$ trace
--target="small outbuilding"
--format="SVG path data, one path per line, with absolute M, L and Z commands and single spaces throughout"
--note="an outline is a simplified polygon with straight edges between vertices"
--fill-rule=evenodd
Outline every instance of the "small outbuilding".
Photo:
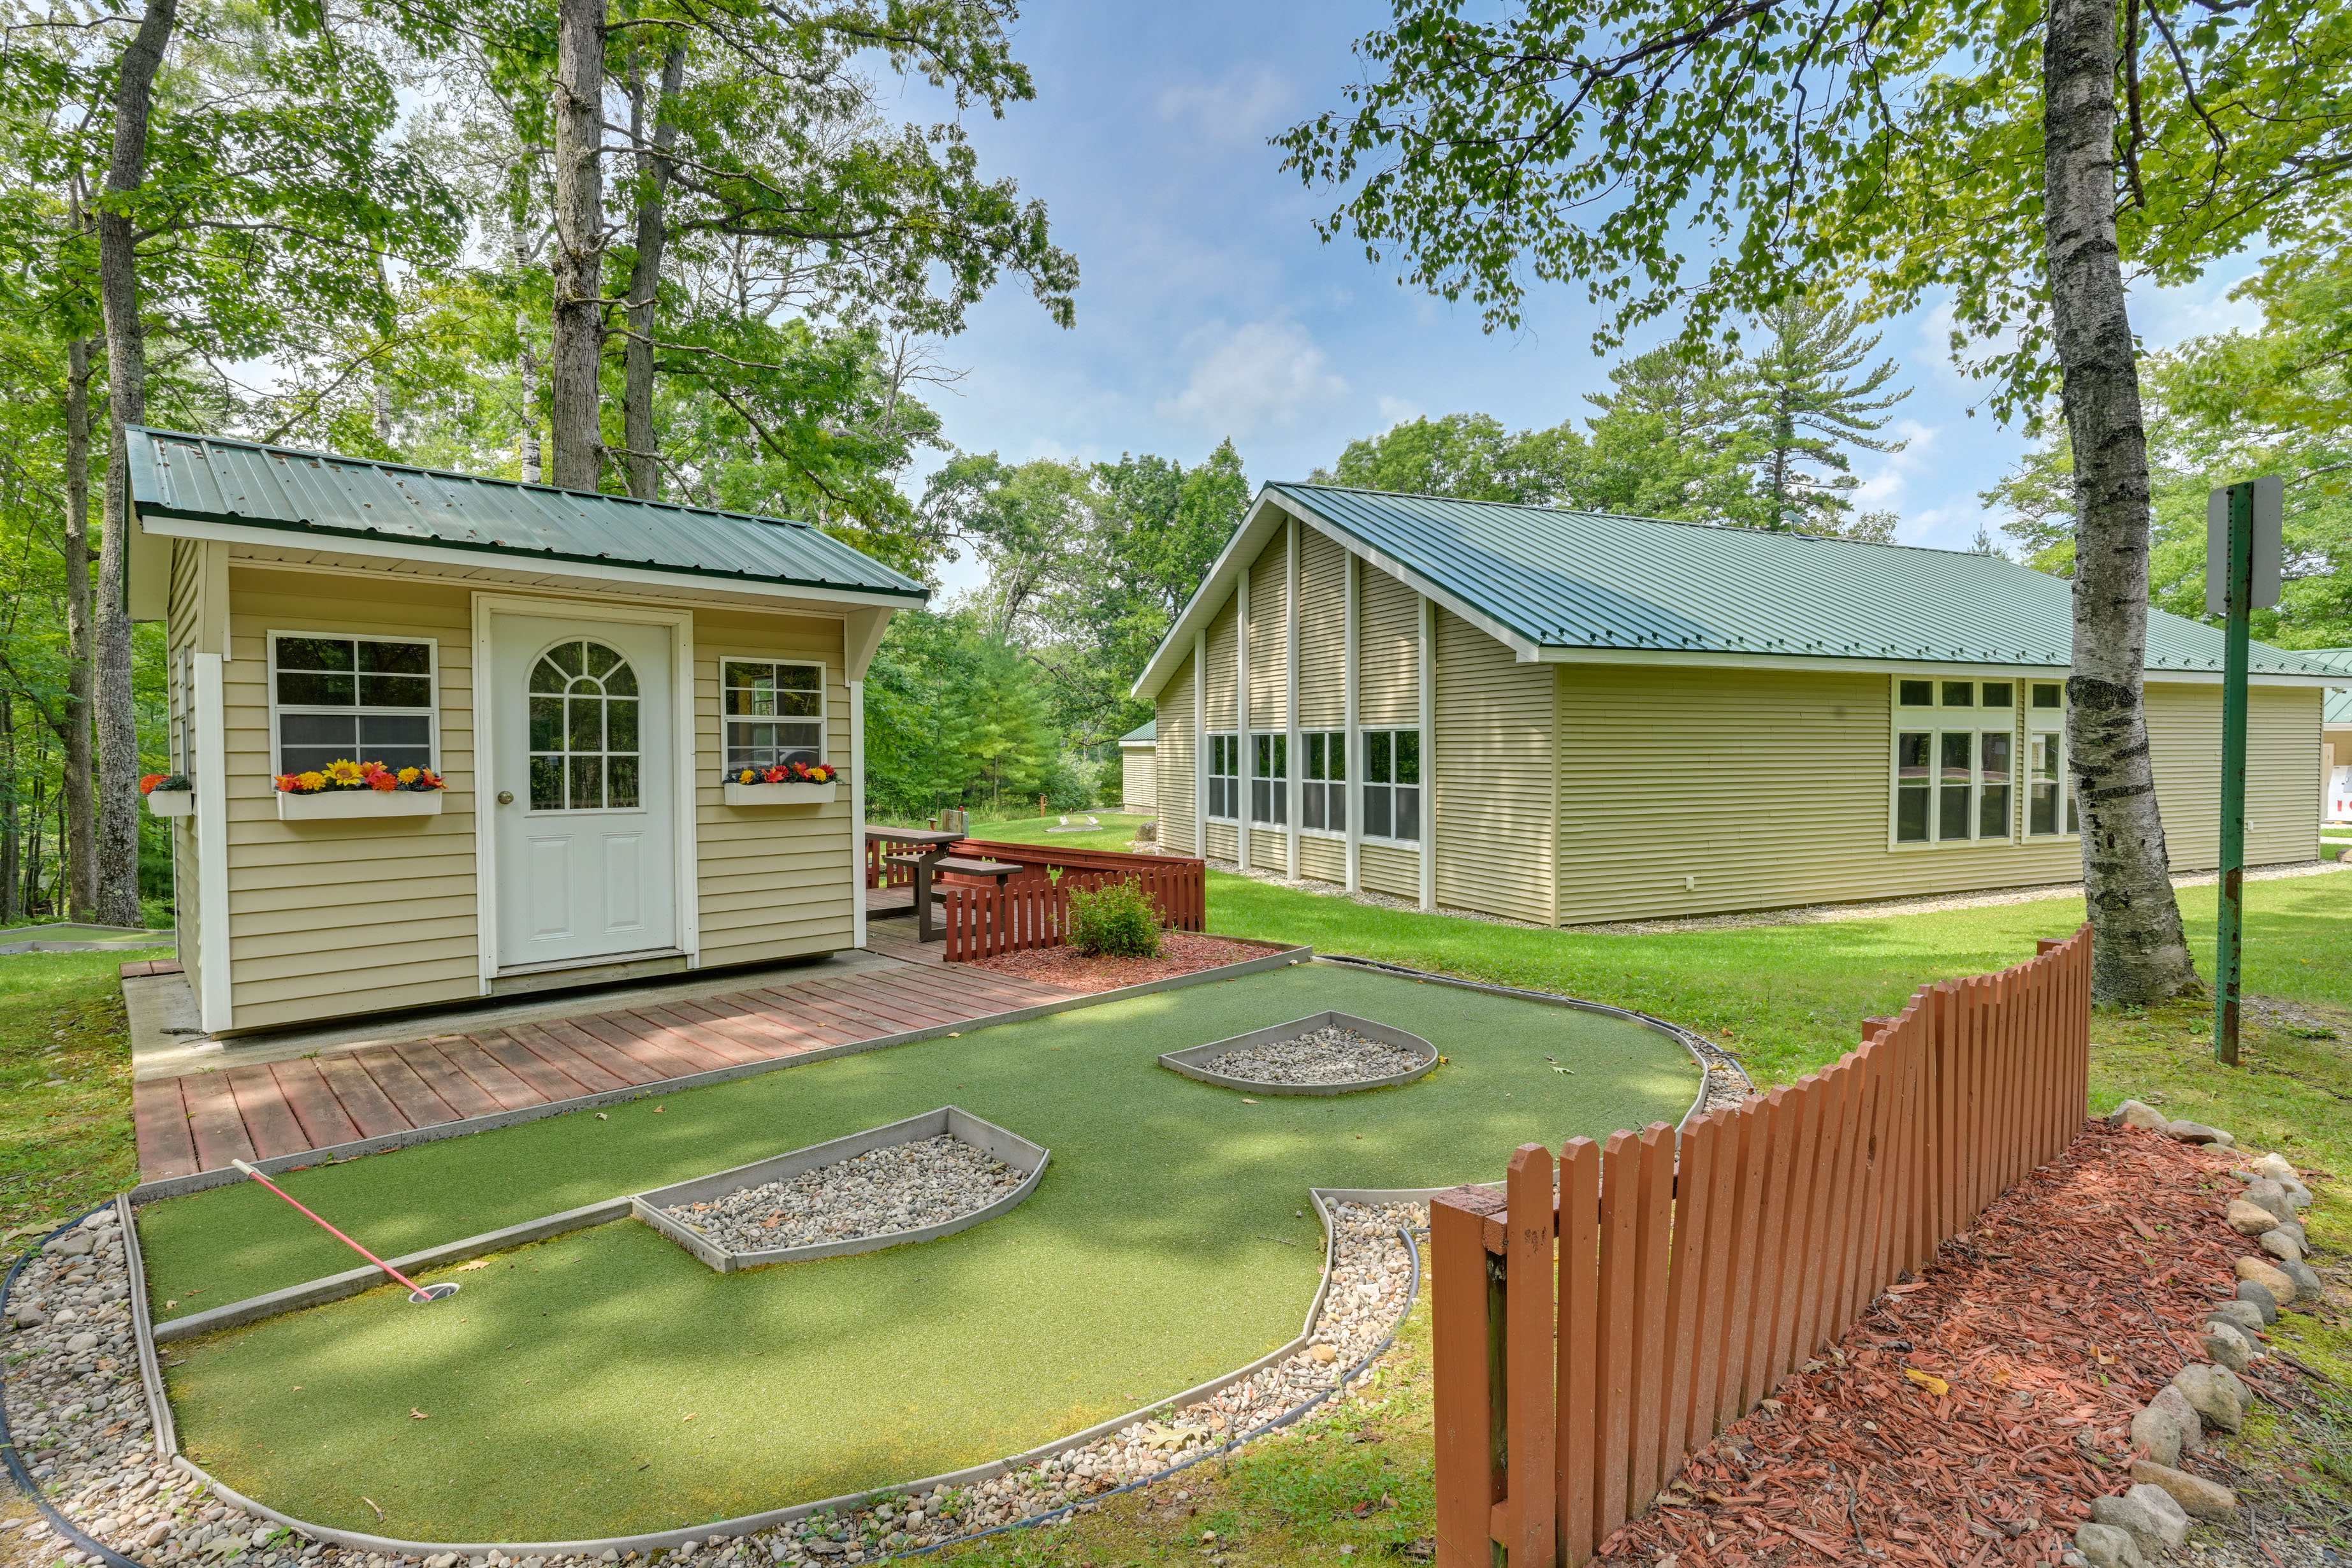
M 172 768 L 194 784 L 174 833 L 182 960 L 205 1030 L 220 1034 L 692 970 L 815 956 L 864 944 L 861 687 L 891 615 L 926 603 L 924 587 L 810 524 L 159 430 L 131 430 L 128 471 L 132 504 L 131 615 L 167 623 Z
M 2339 672 L 2346 684 L 2327 696 L 2324 715 L 2324 818 L 2330 823 L 2352 823 L 2352 647 L 2304 650 L 2303 657 Z
M 1156 720 L 1147 721 L 1121 737 L 1118 742 L 1122 771 L 1121 808 L 1123 812 L 1149 816 L 1157 810 L 1156 747 Z
M 1448 908 L 1556 925 L 2004 888 L 2078 879 L 2082 848 L 2065 751 L 2071 585 L 2000 556 L 1303 484 L 1267 485 L 1133 689 L 1155 704 L 1160 840 L 1171 849 Z M 2222 635 L 2208 626 L 2152 610 L 2147 643 L 2147 711 L 2172 865 L 2189 870 L 2216 865 Z M 2322 702 L 2344 676 L 2304 655 L 2254 647 L 2247 849 L 2251 865 L 2316 858 Z

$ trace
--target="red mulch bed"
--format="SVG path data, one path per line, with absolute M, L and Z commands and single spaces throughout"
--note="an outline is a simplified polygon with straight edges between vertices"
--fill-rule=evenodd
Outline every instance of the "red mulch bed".
M 1689 1500 L 1670 1497 L 1607 1542 L 1604 1558 L 1648 1563 L 1673 1552 L 1685 1568 L 1871 1560 L 1980 1568 L 1992 1563 L 2054 1563 L 2094 1497 L 2128 1489 L 2129 1420 L 2196 1352 L 2196 1333 L 2245 1246 L 2220 1218 L 2233 1156 L 2205 1152 L 2156 1134 L 2092 1122 L 2063 1155 L 1991 1205 L 1974 1231 L 1946 1245 L 1920 1281 L 1893 1289 L 1840 1342 L 1845 1365 L 1826 1356 L 1775 1391 L 1780 1409 L 1743 1418 L 1682 1472 Z M 2273 1360 L 2247 1378 L 2260 1391 L 2285 1374 Z M 1949 1383 L 1943 1397 L 1905 1377 L 1913 1368 Z
M 1080 993 L 1102 992 L 1260 958 L 1280 950 L 1277 944 L 1240 941 L 1172 930 L 1163 932 L 1163 954 L 1158 959 L 1089 957 L 1066 945 L 1021 951 L 968 963 L 964 967 L 1017 977 Z

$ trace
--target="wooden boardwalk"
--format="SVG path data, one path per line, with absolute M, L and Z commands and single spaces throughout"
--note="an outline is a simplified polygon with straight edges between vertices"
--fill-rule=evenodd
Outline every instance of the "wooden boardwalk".
M 909 922 L 889 922 L 871 946 L 903 961 L 880 970 L 466 1032 L 141 1082 L 133 1089 L 140 1174 L 151 1182 L 383 1136 L 810 1052 L 1071 999 L 1063 989 L 960 966 L 951 975 L 940 968 L 940 944 L 917 944 Z

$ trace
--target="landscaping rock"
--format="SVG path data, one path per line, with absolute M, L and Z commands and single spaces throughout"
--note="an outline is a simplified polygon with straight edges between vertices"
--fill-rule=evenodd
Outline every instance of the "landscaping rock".
M 96 1237 L 87 1232 L 77 1229 L 45 1244 L 42 1249 L 44 1254 L 53 1257 L 81 1257 L 91 1253 L 96 1245 Z
M 2074 1538 L 2074 1550 L 2094 1568 L 2145 1568 L 2145 1560 L 2129 1532 L 2115 1525 L 2089 1522 L 2077 1527 Z
M 2234 1325 L 2216 1321 L 2209 1323 L 2200 1343 L 2210 1360 L 2234 1372 L 2243 1372 L 2259 1351 Z
M 2265 1258 L 2242 1257 L 2235 1260 L 2234 1269 L 2238 1279 L 2263 1285 L 2282 1306 L 2291 1303 L 2296 1299 L 2298 1289 L 2295 1279 Z
M 2296 1287 L 2297 1300 L 2308 1303 L 2315 1308 L 2325 1300 L 2325 1285 L 2319 1275 L 2305 1262 L 2297 1259 L 2281 1261 L 2278 1266 L 2280 1271 L 2291 1279 Z
M 2300 1182 L 2300 1175 L 2294 1164 L 2278 1152 L 2271 1151 L 2252 1161 L 2251 1168 L 2261 1176 L 2282 1183 Z
M 2306 1257 L 2310 1250 L 2310 1244 L 2306 1228 L 2302 1221 L 2300 1219 L 2284 1223 L 2277 1227 L 2278 1232 L 2292 1238 Z
M 2258 1307 L 2249 1301 L 2234 1300 L 2217 1303 L 2208 1309 L 2207 1318 L 2229 1322 L 2238 1328 L 2251 1339 L 2259 1335 L 2266 1321 Z
M 1291 1039 L 1258 1045 L 1222 1054 L 1199 1064 L 1203 1070 L 1230 1078 L 1265 1084 L 1312 1085 L 1370 1081 L 1413 1071 L 1425 1065 L 1429 1058 L 1421 1052 L 1379 1041 L 1342 1026 L 1328 1026 Z
M 2275 1321 L 2278 1310 L 2278 1301 L 2275 1294 L 2265 1286 L 2254 1281 L 2242 1280 L 2236 1288 L 2235 1296 L 2237 1300 L 2253 1307 L 2266 1324 Z
M 2126 1100 L 2106 1118 L 2110 1125 L 2137 1127 L 2156 1131 L 2164 1131 L 2170 1120 L 2152 1108 L 2136 1100 Z
M 2284 1222 L 2268 1208 L 2242 1196 L 2231 1198 L 2225 1211 L 2225 1223 L 2234 1231 L 2242 1236 L 2258 1237 L 2274 1229 Z
M 2286 1190 L 2281 1184 L 2265 1179 L 2261 1179 L 2248 1184 L 2244 1195 L 2246 1199 L 2263 1207 L 2283 1222 L 2294 1219 L 2295 1211 Z
M 2185 1542 L 2190 1525 L 2189 1516 L 2170 1495 L 2158 1487 L 2140 1482 L 2119 1497 L 2095 1498 L 2091 1504 L 2094 1521 L 2126 1531 L 2144 1554 L 2159 1553 Z
M 2175 1121 L 2167 1122 L 2162 1131 L 2179 1142 L 2198 1145 L 2221 1144 L 2225 1146 L 2235 1142 L 2229 1133 L 2204 1124 L 2182 1121 Z
M 2205 1427 L 2233 1433 L 2240 1430 L 2252 1401 L 2252 1391 L 2234 1373 L 2225 1367 L 2206 1363 L 2192 1363 L 2182 1368 L 2171 1381 L 2171 1386 L 2178 1390 L 2199 1415 Z
M 2139 1459 L 2132 1465 L 2131 1475 L 2134 1481 L 2154 1486 L 2164 1491 L 2191 1518 L 2217 1523 L 2231 1522 L 2238 1512 L 2236 1495 L 2228 1488 L 2198 1476 L 2158 1463 Z
M 2310 1208 L 2315 1199 L 2308 1188 L 2298 1183 L 2282 1184 L 2292 1209 L 2300 1210 Z
M 743 1188 L 706 1203 L 678 1205 L 662 1212 L 732 1252 L 759 1252 L 908 1231 L 940 1225 L 988 1206 L 1018 1188 L 1025 1175 L 950 1133 L 880 1148 L 782 1180 Z
M 2135 1451 L 2165 1465 L 2175 1464 L 2182 1453 L 2194 1451 L 2201 1443 L 2201 1423 L 2198 1414 L 2178 1389 L 2168 1385 L 2131 1421 L 2130 1435 Z
M 2284 1226 L 2260 1236 L 2256 1243 L 2265 1254 L 2284 1263 L 2299 1263 L 2303 1261 L 2303 1249 L 2292 1235 L 2287 1233 Z

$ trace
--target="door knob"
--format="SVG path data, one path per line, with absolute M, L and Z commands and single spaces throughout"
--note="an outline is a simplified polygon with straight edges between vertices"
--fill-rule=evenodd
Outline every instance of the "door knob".
M 496 798 L 498 804 L 501 805 L 512 805 L 514 798 L 512 791 L 499 791 Z

